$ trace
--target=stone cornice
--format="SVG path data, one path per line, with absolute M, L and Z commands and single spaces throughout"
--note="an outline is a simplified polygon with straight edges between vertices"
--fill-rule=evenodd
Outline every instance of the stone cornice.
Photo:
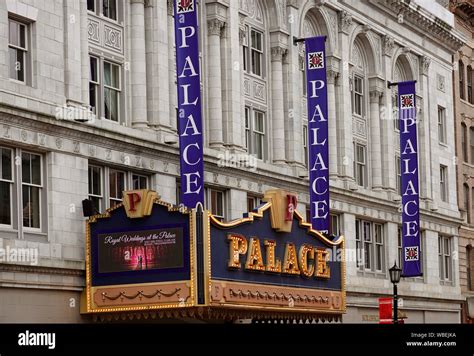
M 398 15 L 402 15 L 404 20 L 405 21 L 409 22 L 420 30 L 432 36 L 437 39 L 442 41 L 443 44 L 454 52 L 464 45 L 466 41 L 465 37 L 451 26 L 415 3 L 408 0 L 381 0 L 378 4 L 390 10 Z

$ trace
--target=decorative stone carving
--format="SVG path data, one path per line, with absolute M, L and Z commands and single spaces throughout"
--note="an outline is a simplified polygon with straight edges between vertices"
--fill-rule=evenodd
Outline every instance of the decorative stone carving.
M 427 75 L 428 74 L 428 70 L 431 62 L 431 58 L 427 57 L 428 56 L 424 56 L 422 57 L 421 58 L 421 63 L 420 68 L 421 72 L 423 75 Z
M 21 133 L 20 133 L 22 141 L 27 141 L 28 135 L 26 130 L 21 130 Z
M 44 146 L 45 144 L 45 138 L 46 138 L 44 134 L 38 134 L 38 141 L 39 145 Z
M 99 22 L 91 19 L 88 19 L 88 40 L 92 42 L 99 43 L 100 43 L 99 26 Z
M 5 125 L 4 123 L 3 128 L 4 130 L 3 137 L 8 138 L 12 137 L 10 135 L 10 127 L 9 125 Z
M 74 153 L 80 153 L 80 142 L 76 141 L 73 141 L 73 149 Z
M 111 160 L 112 156 L 112 153 L 110 149 L 107 149 L 105 152 L 105 157 L 107 160 Z
M 387 35 L 386 35 L 384 36 L 383 37 L 382 43 L 383 49 L 383 55 L 385 55 L 391 57 L 393 54 L 394 49 L 395 45 L 394 40 L 393 38 Z
M 272 62 L 275 61 L 282 61 L 284 55 L 285 56 L 287 52 L 287 49 L 285 49 L 279 46 L 276 46 L 271 48 L 271 58 Z
M 437 89 L 443 92 L 445 92 L 445 77 L 440 74 L 437 74 Z
M 208 31 L 209 35 L 216 35 L 220 36 L 222 35 L 222 31 L 225 26 L 225 22 L 219 19 L 212 19 L 207 21 Z
M 373 89 L 369 92 L 370 100 L 371 103 L 378 103 L 383 95 L 384 93 L 383 91 L 377 88 L 378 89 Z
M 339 75 L 339 73 L 333 69 L 327 69 L 326 76 L 327 74 L 327 80 L 328 84 L 335 84 L 337 79 Z
M 61 138 L 56 138 L 55 143 L 57 148 L 60 149 L 62 148 L 62 145 L 63 143 Z
M 347 34 L 349 34 L 350 30 L 352 26 L 353 21 L 352 20 L 352 16 L 346 11 L 343 11 L 339 12 L 339 20 L 340 24 L 339 27 L 341 31 Z
M 173 0 L 167 0 L 167 6 L 168 14 L 169 16 L 173 16 L 174 14 Z
M 105 25 L 104 26 L 104 43 L 105 47 L 112 49 L 121 53 L 122 51 L 122 31 L 118 29 Z

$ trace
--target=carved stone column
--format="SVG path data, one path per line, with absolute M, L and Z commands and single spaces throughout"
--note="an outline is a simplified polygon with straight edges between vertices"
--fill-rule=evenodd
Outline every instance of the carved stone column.
M 283 70 L 282 63 L 283 57 L 286 53 L 288 51 L 280 46 L 271 47 L 271 60 L 272 82 L 272 117 L 273 149 L 273 162 L 279 164 L 285 163 L 286 159 L 285 150 L 285 122 L 284 124 L 285 117 L 284 113 L 283 76 Z
M 223 147 L 222 97 L 222 88 L 221 51 L 221 38 L 222 30 L 225 26 L 225 22 L 216 18 L 207 21 L 208 37 L 208 78 L 209 106 L 209 145 L 212 147 Z
M 136 128 L 143 128 L 147 127 L 147 87 L 146 58 L 145 35 L 145 17 L 144 0 L 131 0 L 131 54 L 132 58 L 131 65 L 131 85 L 132 107 L 132 126 Z

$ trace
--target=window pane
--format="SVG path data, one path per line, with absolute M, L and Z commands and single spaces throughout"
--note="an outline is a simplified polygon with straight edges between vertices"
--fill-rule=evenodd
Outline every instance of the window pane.
M 26 49 L 26 29 L 25 25 L 19 24 L 19 46 Z
M 101 210 L 101 199 L 97 197 L 90 197 L 88 198 L 92 201 L 93 207 L 94 207 L 96 212 L 100 212 Z
M 256 49 L 260 51 L 262 51 L 262 34 L 258 32 L 252 30 L 251 33 L 251 46 Z
M 105 108 L 105 118 L 114 121 L 118 122 L 118 92 L 112 89 L 105 88 L 104 90 L 105 102 L 104 104 Z
M 18 36 L 18 25 L 17 23 L 13 21 L 9 21 L 9 44 L 11 44 L 17 46 L 19 45 Z
M 95 167 L 91 166 L 93 167 L 89 167 L 89 194 L 97 195 L 101 195 L 101 172 L 100 167 Z
M 87 0 L 87 9 L 90 11 L 95 12 L 95 0 Z
M 12 151 L 9 149 L 2 148 L 4 149 L 1 149 L 1 171 L 0 169 L 1 174 L 0 179 L 11 180 L 12 180 Z
M 120 88 L 120 74 L 119 69 L 120 67 L 116 65 L 112 65 L 111 68 L 111 76 L 112 74 L 111 81 L 111 86 L 118 89 Z
M 259 159 L 263 159 L 263 135 L 259 134 L 255 134 L 255 148 L 254 153 L 257 157 Z
M 0 224 L 10 225 L 11 223 L 11 199 L 10 188 L 11 184 L 7 182 L 0 182 L 0 202 L 1 200 L 0 209 Z
M 111 86 L 112 81 L 111 77 L 112 73 L 112 64 L 108 62 L 104 62 L 104 84 L 107 86 Z
M 22 199 L 23 205 L 23 227 L 40 228 L 40 222 L 39 201 L 40 197 L 39 192 L 39 188 L 30 186 L 23 185 L 22 193 L 23 193 Z
M 98 70 L 97 72 L 98 67 L 98 63 L 97 58 L 93 57 L 90 57 L 90 76 L 89 78 L 91 81 L 98 82 Z
M 133 187 L 133 189 L 146 189 L 147 187 L 147 181 L 146 177 L 138 175 L 132 175 Z
M 89 84 L 89 99 L 90 97 L 89 104 L 92 111 L 92 112 L 97 113 L 96 108 L 97 110 L 97 88 L 96 84 L 90 83 Z
M 37 185 L 41 185 L 41 156 L 32 154 L 31 156 L 31 160 L 32 180 L 31 184 L 32 183 Z
M 20 81 L 24 81 L 24 52 L 20 50 L 17 50 L 16 57 L 16 68 L 17 77 L 16 79 Z
M 261 53 L 255 50 L 253 50 L 251 51 L 252 61 L 252 73 L 259 76 L 262 76 L 261 63 Z
M 27 183 L 32 183 L 31 178 L 31 159 L 30 154 L 26 153 L 22 153 L 22 182 Z
M 117 15 L 116 0 L 103 0 L 103 14 L 104 16 L 109 18 L 115 20 L 117 19 Z

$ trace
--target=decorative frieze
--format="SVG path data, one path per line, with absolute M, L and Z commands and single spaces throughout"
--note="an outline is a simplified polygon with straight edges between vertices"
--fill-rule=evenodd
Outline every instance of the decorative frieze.
M 352 17 L 347 11 L 343 11 L 339 12 L 339 29 L 344 33 L 349 34 L 353 22 Z

